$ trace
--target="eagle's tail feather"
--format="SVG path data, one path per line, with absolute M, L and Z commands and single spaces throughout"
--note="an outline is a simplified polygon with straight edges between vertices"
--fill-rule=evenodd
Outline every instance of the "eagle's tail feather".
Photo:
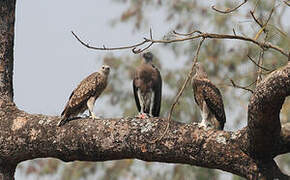
M 68 119 L 67 118 L 63 118 L 58 122 L 57 126 L 59 127 L 63 125 L 67 122 L 69 121 L 67 121 Z
M 67 108 L 68 110 L 67 105 L 62 112 L 61 115 L 61 116 L 65 116 L 63 115 L 66 114 Z

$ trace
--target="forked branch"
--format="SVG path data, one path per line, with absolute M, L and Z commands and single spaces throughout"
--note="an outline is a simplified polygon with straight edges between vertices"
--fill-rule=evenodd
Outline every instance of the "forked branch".
M 133 45 L 117 47 L 112 47 L 108 48 L 104 46 L 102 47 L 97 47 L 91 46 L 87 43 L 83 42 L 72 30 L 72 33 L 74 36 L 81 44 L 90 49 L 97 50 L 111 50 L 134 49 L 136 50 L 136 48 L 148 43 L 149 43 L 149 47 L 153 45 L 154 44 L 165 44 L 170 43 L 181 42 L 195 39 L 202 38 L 207 39 L 205 38 L 220 39 L 234 39 L 246 41 L 253 43 L 257 45 L 261 48 L 267 50 L 267 49 L 271 49 L 275 50 L 279 52 L 288 58 L 289 56 L 289 52 L 287 52 L 283 49 L 277 46 L 272 44 L 269 42 L 260 42 L 252 38 L 242 36 L 225 34 L 205 33 L 203 33 L 199 31 L 192 31 L 198 33 L 198 35 L 194 35 L 194 36 L 189 33 L 188 34 L 190 35 L 178 33 L 175 30 L 175 34 L 182 34 L 180 35 L 185 36 L 187 37 L 176 38 L 168 40 L 156 40 L 148 38 L 143 38 L 145 39 L 141 42 Z M 143 51 L 141 50 L 137 51 L 133 51 L 135 53 L 139 53 Z
M 232 86 L 235 88 L 243 89 L 248 91 L 252 93 L 253 93 L 253 90 L 249 89 L 248 87 L 252 85 L 252 83 L 248 86 L 246 87 L 238 85 L 231 79 L 230 79 Z

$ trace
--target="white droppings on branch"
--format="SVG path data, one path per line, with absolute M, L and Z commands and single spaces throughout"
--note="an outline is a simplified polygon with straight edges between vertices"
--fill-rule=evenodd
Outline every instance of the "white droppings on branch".
M 221 144 L 226 144 L 226 138 L 221 134 L 220 134 L 216 137 L 216 141 Z
M 38 134 L 40 133 L 40 130 L 35 130 L 33 127 L 29 133 L 30 139 L 32 141 L 36 139 Z
M 22 127 L 26 125 L 27 121 L 28 120 L 24 117 L 17 117 L 13 122 L 11 130 L 14 131 L 21 129 Z
M 231 133 L 231 135 L 230 139 L 233 140 L 234 140 L 240 137 L 240 132 L 238 131 Z
M 146 123 L 143 127 L 142 125 L 141 132 L 141 133 L 145 133 L 149 131 L 151 131 L 153 126 L 152 127 L 152 123 Z

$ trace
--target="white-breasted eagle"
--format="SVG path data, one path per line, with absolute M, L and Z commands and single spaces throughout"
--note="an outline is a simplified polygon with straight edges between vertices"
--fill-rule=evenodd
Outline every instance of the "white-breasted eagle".
M 62 113 L 61 114 L 61 119 L 58 124 L 58 126 L 62 126 L 63 125 L 71 119 L 75 117 L 79 114 L 81 114 L 88 109 L 89 111 L 90 117 L 94 119 L 98 119 L 97 118 L 93 111 L 94 104 L 96 100 L 104 90 L 107 86 L 108 76 L 110 72 L 110 67 L 106 65 L 103 65 L 100 70 L 101 71 L 97 72 L 91 74 L 80 82 L 80 83 L 77 87 L 71 94 L 67 103 Z
M 152 117 L 158 117 L 160 113 L 162 93 L 162 79 L 159 71 L 157 67 L 152 64 L 153 56 L 152 52 L 148 52 L 143 54 L 143 61 L 141 65 L 137 67 L 135 73 L 133 81 L 133 88 L 136 105 L 139 112 L 139 117 L 144 118 L 144 116 L 148 115 Z
M 196 72 L 192 79 L 192 86 L 194 94 L 194 98 L 201 111 L 202 117 L 202 121 L 200 124 L 201 126 L 210 127 L 220 130 L 223 130 L 225 122 L 226 122 L 226 118 L 222 96 L 218 88 L 209 80 L 205 71 L 202 65 L 196 62 L 195 67 Z

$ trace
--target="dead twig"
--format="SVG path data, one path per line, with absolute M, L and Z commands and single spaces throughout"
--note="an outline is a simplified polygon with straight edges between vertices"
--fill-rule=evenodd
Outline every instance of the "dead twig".
M 73 35 L 81 44 L 90 49 L 97 50 L 119 50 L 126 49 L 130 49 L 134 50 L 133 49 L 145 44 L 148 42 L 150 42 L 150 40 L 145 38 L 144 37 L 144 41 L 141 42 L 134 45 L 126 46 L 118 47 L 108 48 L 103 45 L 103 47 L 97 47 L 91 46 L 87 43 L 83 42 L 72 30 L 71 32 Z
M 258 65 L 257 76 L 256 85 L 260 84 L 258 83 L 262 81 L 262 69 L 260 67 L 262 66 L 263 62 L 264 51 L 263 49 L 260 53 L 258 61 Z
M 268 18 L 265 23 L 264 26 L 266 26 L 271 18 L 273 13 L 275 9 L 275 5 L 271 10 L 270 14 L 269 14 Z
M 144 48 L 138 49 L 136 48 L 138 47 L 134 47 L 132 50 L 133 53 L 137 54 L 142 52 L 151 47 L 151 46 L 155 43 L 151 42 L 149 45 Z M 151 27 L 150 29 L 150 37 L 151 41 L 153 38 L 153 35 Z M 144 41 L 150 41 L 149 39 L 145 38 L 144 37 Z
M 227 8 L 226 10 L 220 10 L 218 9 L 214 6 L 211 7 L 212 9 L 220 13 L 221 13 L 225 14 L 230 13 L 236 10 L 246 3 L 247 1 L 248 0 L 243 0 L 245 1 L 234 8 L 232 9 Z
M 290 3 L 286 0 L 284 1 L 283 1 L 286 5 L 290 7 Z
M 255 11 L 250 11 L 250 13 L 255 22 L 261 27 L 259 28 L 263 28 L 263 23 L 261 22 L 255 17 L 254 12 Z M 264 29 L 263 31 L 265 32 L 267 30 Z
M 271 11 L 265 23 L 261 22 L 255 17 L 254 12 L 255 11 L 250 11 L 250 13 L 255 22 L 259 25 L 261 29 L 260 30 L 257 34 L 254 39 L 257 40 L 262 31 L 265 33 L 269 32 L 268 31 L 266 28 L 266 27 L 268 24 L 269 20 L 270 20 L 275 9 L 275 5 L 271 10 Z
M 157 141 L 161 140 L 167 132 L 169 128 L 170 123 L 174 108 L 178 102 L 185 89 L 185 88 L 192 76 L 196 62 L 197 62 L 201 46 L 205 39 L 206 38 L 202 38 L 199 43 L 196 52 L 195 57 L 194 57 L 192 65 L 191 70 L 188 74 L 186 79 L 183 84 L 181 88 L 177 94 L 173 103 L 171 106 L 169 114 L 167 120 L 168 118 L 168 122 L 165 130 L 162 135 L 158 138 L 150 142 L 151 143 L 155 143 Z
M 263 67 L 258 64 L 248 55 L 247 56 L 250 60 L 252 62 L 258 67 L 266 71 L 272 71 L 268 69 L 264 67 Z
M 235 36 L 236 36 L 236 33 L 234 28 L 232 29 Z
M 250 11 L 250 13 L 255 22 L 262 28 L 263 26 L 263 24 L 255 17 L 254 12 L 255 11 Z
M 189 36 L 195 33 L 202 34 L 202 32 L 198 30 L 195 30 L 191 32 L 187 33 L 181 33 L 177 32 L 174 30 L 173 29 L 173 33 L 180 36 Z
M 263 64 L 263 60 L 264 52 L 265 49 L 262 48 L 262 49 L 259 56 L 258 62 L 257 65 L 258 63 L 257 76 L 256 85 L 262 81 L 262 68 L 261 68 Z M 266 28 L 267 25 L 270 20 L 275 9 L 275 3 L 274 3 L 270 13 L 266 21 L 263 25 L 261 29 L 257 34 L 255 38 L 256 39 L 258 39 L 259 35 L 263 32 L 261 31 L 264 30 L 264 32 L 266 35 L 264 39 L 265 43 L 268 37 L 268 32 L 269 32 Z
M 234 39 L 246 41 L 251 42 L 259 46 L 263 49 L 271 49 L 275 50 L 279 52 L 288 58 L 288 52 L 281 48 L 268 42 L 260 42 L 252 38 L 247 37 L 243 36 L 225 34 L 205 33 L 201 33 L 197 35 L 180 38 L 177 38 L 169 40 L 157 40 L 144 38 L 144 41 L 141 42 L 134 45 L 128 46 L 109 48 L 108 48 L 104 46 L 101 48 L 91 46 L 85 43 L 76 35 L 72 32 L 76 39 L 83 45 L 88 48 L 96 50 L 113 50 L 130 49 L 134 49 L 135 47 L 135 53 L 139 53 L 143 51 L 139 50 L 136 50 L 136 48 L 147 43 L 149 43 L 149 47 L 145 47 L 148 48 L 154 44 L 159 44 L 170 43 L 181 42 L 195 39 L 200 38 L 224 39 Z
M 238 85 L 231 79 L 230 80 L 231 82 L 233 87 L 236 88 L 238 88 L 246 90 L 252 93 L 253 93 L 253 90 L 249 89 L 249 88 Z M 255 80 L 255 82 L 256 82 L 256 81 Z M 251 85 L 252 85 L 252 84 L 251 83 Z
M 254 8 L 253 13 L 254 13 L 257 7 L 260 0 L 257 0 Z
M 138 54 L 142 52 L 151 47 L 154 43 L 152 41 L 149 45 L 144 48 L 141 49 L 137 49 L 137 47 L 134 47 L 132 50 L 132 51 L 134 54 Z

